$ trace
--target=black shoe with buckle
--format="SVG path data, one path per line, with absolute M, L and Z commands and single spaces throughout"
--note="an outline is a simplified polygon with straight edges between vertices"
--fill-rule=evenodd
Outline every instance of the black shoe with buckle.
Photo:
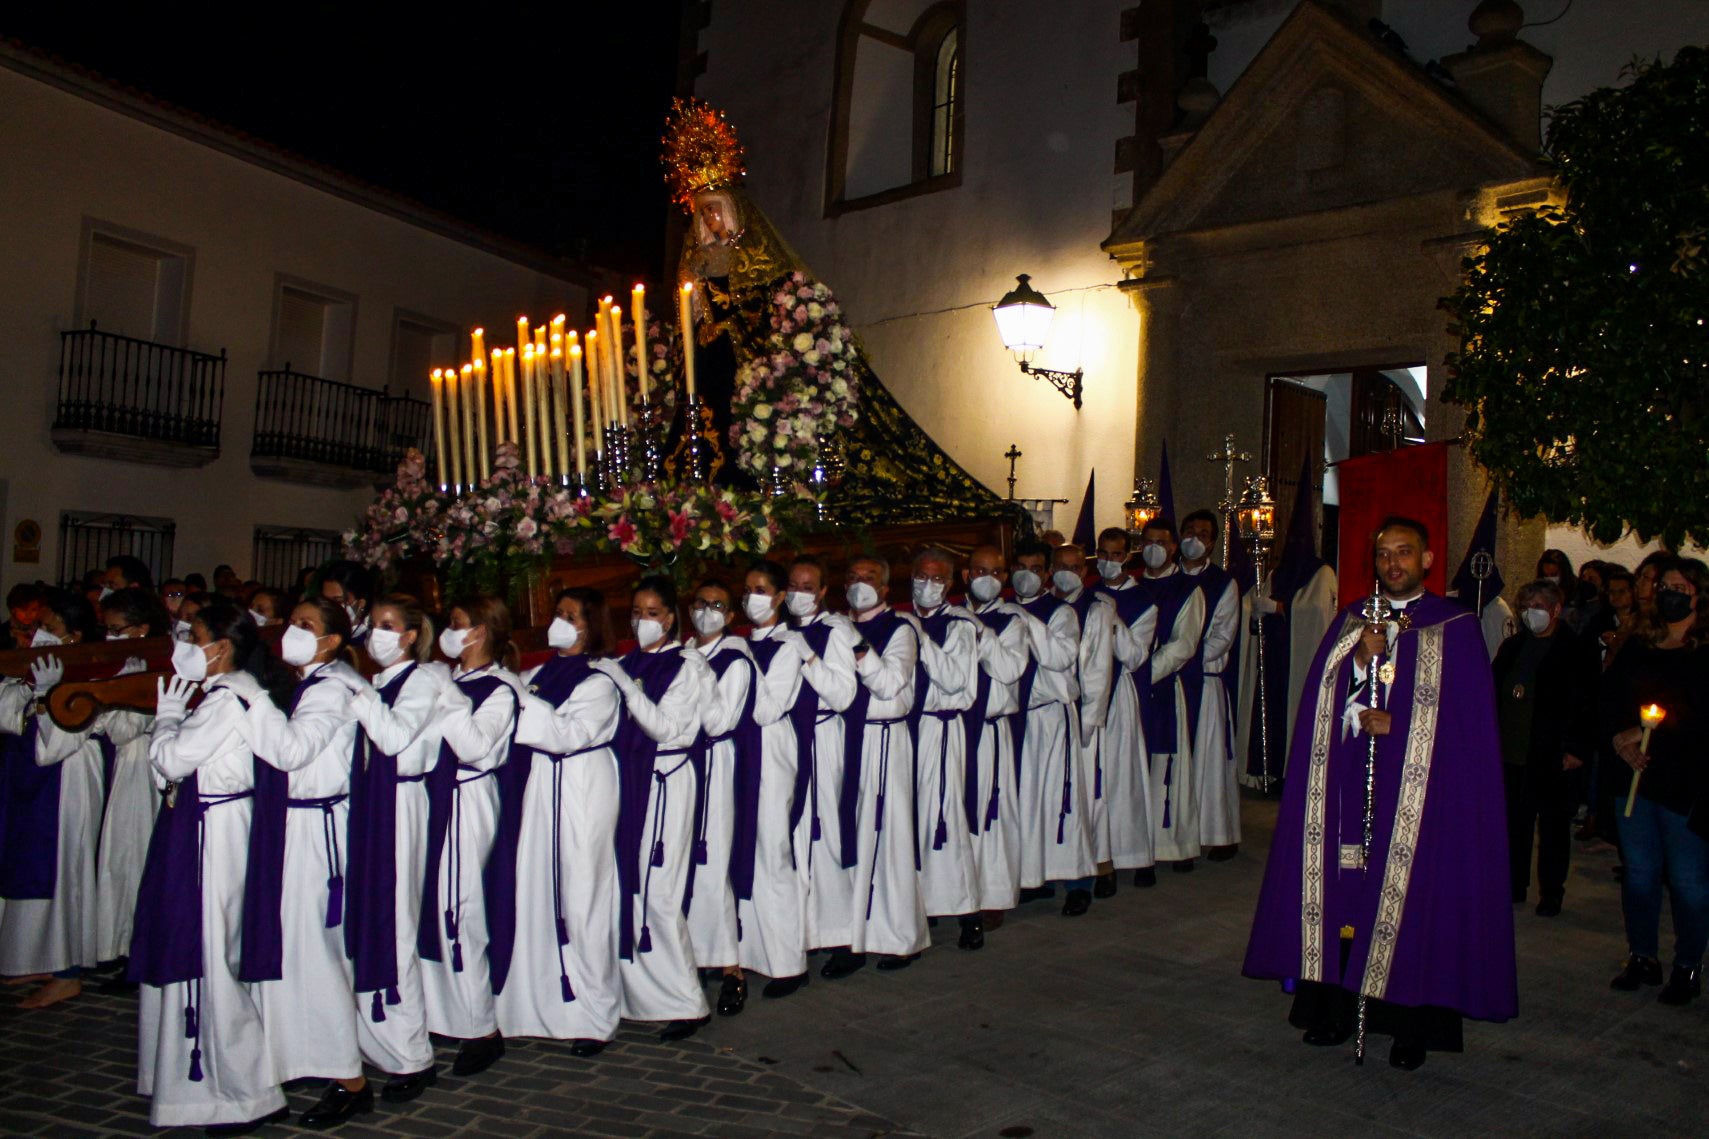
M 352 1092 L 337 1082 L 332 1082 L 325 1089 L 318 1102 L 301 1116 L 299 1122 L 302 1127 L 318 1130 L 336 1127 L 361 1114 L 372 1112 L 374 1104 L 374 1094 L 371 1086 L 365 1082 L 362 1088 Z
M 734 1016 L 743 1011 L 747 997 L 747 985 L 744 977 L 739 974 L 724 974 L 717 1003 L 717 1013 L 721 1016 Z
M 1089 911 L 1093 897 L 1089 891 L 1081 889 L 1070 889 L 1067 894 L 1061 914 L 1066 917 L 1075 917 L 1083 915 Z
M 976 914 L 959 916 L 960 932 L 958 940 L 958 948 L 971 951 L 981 949 L 984 943 L 984 922 L 981 914 Z
M 1667 983 L 1658 996 L 1658 1002 L 1672 1006 L 1685 1006 L 1701 994 L 1701 967 L 1686 967 L 1674 965 Z
M 1611 980 L 1610 987 L 1622 991 L 1636 991 L 1643 985 L 1660 985 L 1663 979 L 1660 963 L 1654 958 L 1632 955 L 1627 960 L 1620 974 Z
M 431 1066 L 418 1072 L 394 1076 L 388 1079 L 380 1091 L 380 1097 L 387 1102 L 396 1103 L 407 1102 L 416 1098 L 428 1087 L 435 1085 L 437 1081 L 437 1067 Z

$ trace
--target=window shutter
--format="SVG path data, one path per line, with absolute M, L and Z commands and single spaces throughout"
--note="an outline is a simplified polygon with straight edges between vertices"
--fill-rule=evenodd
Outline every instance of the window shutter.
M 310 375 L 321 375 L 325 343 L 326 321 L 326 303 L 322 299 L 289 287 L 281 289 L 276 340 L 275 365 L 282 368 L 288 363 L 295 372 Z
M 157 339 L 156 319 L 161 257 L 152 251 L 96 233 L 91 238 L 85 293 L 84 317 L 96 321 L 99 330 L 147 340 Z

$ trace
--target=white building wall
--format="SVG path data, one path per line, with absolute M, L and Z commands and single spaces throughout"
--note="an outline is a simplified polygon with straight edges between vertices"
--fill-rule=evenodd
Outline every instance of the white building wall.
M 1098 247 L 1110 229 L 1116 139 L 1132 133 L 1133 105 L 1116 103 L 1117 76 L 1133 66 L 1133 44 L 1119 42 L 1120 0 L 1077 0 L 1073 4 L 969 3 L 963 56 L 965 135 L 961 186 L 829 218 L 824 217 L 826 164 L 840 4 L 793 5 L 780 0 L 715 5 L 699 43 L 709 63 L 695 93 L 727 111 L 748 150 L 748 189 L 815 273 L 838 293 L 878 375 L 916 421 L 974 475 L 1002 494 L 1011 442 L 1022 449 L 1017 495 L 1072 499 L 1055 517 L 1059 526 L 1071 525 L 1090 470 L 1098 470 L 1098 524 L 1114 524 L 1131 490 L 1138 331 L 1133 309 L 1114 287 L 1121 273 Z M 1037 365 L 1085 372 L 1085 408 L 1079 412 L 1047 383 L 1023 376 L 1002 345 L 989 309 L 1023 272 L 1059 308 L 1052 335 Z
M 177 521 L 174 572 L 209 571 L 221 561 L 248 573 L 254 524 L 341 528 L 351 524 L 372 494 L 293 485 L 256 478 L 248 467 L 259 369 L 269 367 L 275 280 L 282 273 L 356 296 L 352 383 L 377 389 L 389 381 L 393 327 L 400 308 L 467 328 L 484 324 L 503 343 L 518 311 L 537 315 L 585 309 L 586 290 L 172 133 L 0 66 L 0 233 L 0 405 L 6 444 L 0 448 L 0 477 L 9 483 L 0 518 L 6 583 L 56 575 L 61 510 L 109 511 L 171 517 Z M 48 437 L 56 403 L 61 332 L 76 327 L 79 247 L 86 217 L 194 248 L 186 348 L 228 356 L 220 457 L 206 468 L 180 470 L 58 454 Z M 9 552 L 12 527 L 22 518 L 36 519 L 44 531 L 40 565 L 14 565 Z M 424 375 L 408 394 L 428 398 Z

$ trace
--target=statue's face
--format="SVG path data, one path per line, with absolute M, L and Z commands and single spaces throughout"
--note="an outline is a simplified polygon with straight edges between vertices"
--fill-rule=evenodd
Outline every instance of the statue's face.
M 720 237 L 725 236 L 728 232 L 723 205 L 715 199 L 709 199 L 702 202 L 699 207 L 701 219 L 709 232 Z
M 734 242 L 741 231 L 741 221 L 735 204 L 727 193 L 719 191 L 705 191 L 695 197 L 695 215 L 700 233 L 699 240 L 702 245 L 726 245 Z

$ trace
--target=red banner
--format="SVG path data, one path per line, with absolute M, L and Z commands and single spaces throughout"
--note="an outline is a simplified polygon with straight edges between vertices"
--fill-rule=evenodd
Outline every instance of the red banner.
M 1425 576 L 1425 587 L 1439 594 L 1445 589 L 1447 553 L 1447 443 L 1440 442 L 1407 447 L 1346 460 L 1337 465 L 1339 488 L 1339 557 L 1338 574 L 1340 602 L 1344 606 L 1369 595 L 1375 578 L 1371 557 L 1371 535 L 1386 516 L 1399 515 L 1414 518 L 1428 527 L 1435 562 Z

